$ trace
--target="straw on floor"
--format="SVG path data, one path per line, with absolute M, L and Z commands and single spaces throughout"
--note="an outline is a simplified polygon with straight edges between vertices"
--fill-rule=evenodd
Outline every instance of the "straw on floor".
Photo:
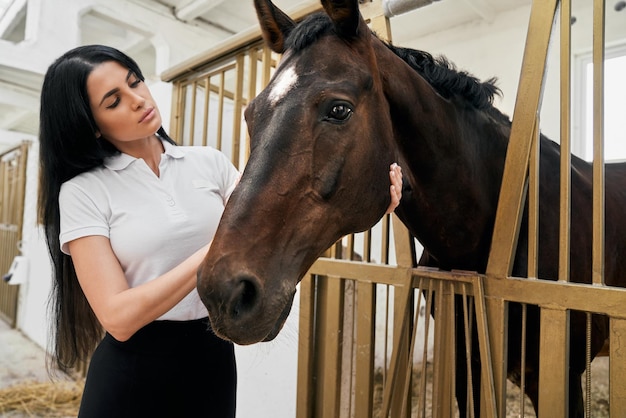
M 0 416 L 11 413 L 20 413 L 27 417 L 76 417 L 83 389 L 84 381 L 79 380 L 77 381 L 68 381 L 26 382 L 0 389 Z

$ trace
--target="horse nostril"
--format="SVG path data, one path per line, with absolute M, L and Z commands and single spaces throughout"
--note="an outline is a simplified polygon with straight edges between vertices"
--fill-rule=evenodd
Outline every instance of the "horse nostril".
M 234 318 L 239 317 L 253 310 L 258 299 L 258 288 L 255 279 L 247 276 L 240 278 L 235 290 L 232 300 L 231 307 L 231 313 Z

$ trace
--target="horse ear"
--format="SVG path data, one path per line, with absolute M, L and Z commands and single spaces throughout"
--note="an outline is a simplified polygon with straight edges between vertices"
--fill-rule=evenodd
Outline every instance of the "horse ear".
M 285 49 L 285 40 L 296 24 L 292 19 L 279 9 L 269 0 L 254 0 L 254 3 L 257 15 L 265 41 L 272 50 L 277 53 L 283 53 Z
M 346 38 L 356 37 L 358 33 L 358 27 L 361 20 L 359 9 L 359 0 L 321 0 L 324 9 L 333 22 L 339 36 Z

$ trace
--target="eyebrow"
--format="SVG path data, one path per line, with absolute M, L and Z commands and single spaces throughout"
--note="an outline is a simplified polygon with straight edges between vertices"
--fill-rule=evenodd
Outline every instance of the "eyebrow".
M 100 103 L 99 102 L 99 106 L 109 97 L 115 94 L 119 91 L 119 88 L 115 88 L 105 93 Z M 127 83 L 133 73 L 133 71 L 131 70 L 129 70 L 126 76 L 125 80 Z

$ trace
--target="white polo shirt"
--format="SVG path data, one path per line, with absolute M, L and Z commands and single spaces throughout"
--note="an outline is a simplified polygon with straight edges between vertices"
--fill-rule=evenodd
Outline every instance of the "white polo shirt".
M 213 238 L 227 200 L 234 189 L 239 173 L 224 154 L 213 148 L 174 146 L 163 140 L 164 150 L 159 167 L 160 177 L 156 176 L 143 159 L 139 159 L 123 154 L 107 159 L 103 166 L 81 174 L 63 184 L 59 195 L 60 213 L 60 242 L 62 251 L 68 255 L 68 243 L 78 238 L 91 235 L 101 235 L 109 238 L 114 252 L 120 262 L 130 286 L 134 287 L 151 280 L 172 269 Z M 178 320 L 198 319 L 208 315 L 195 289 L 178 304 L 159 319 Z

